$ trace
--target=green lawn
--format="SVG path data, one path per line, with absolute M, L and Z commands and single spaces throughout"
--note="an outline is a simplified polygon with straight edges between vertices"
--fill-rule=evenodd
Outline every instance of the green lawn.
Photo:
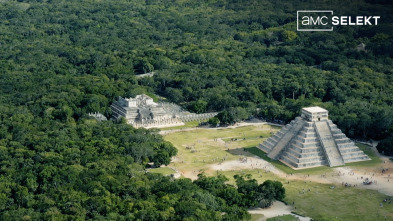
M 262 214 L 251 214 L 251 219 L 249 220 L 253 221 L 257 221 L 263 218 L 265 216 Z
M 280 216 L 269 218 L 268 217 L 267 221 L 296 221 L 300 220 L 296 217 L 292 215 L 282 215 L 284 216 Z
M 170 175 L 175 173 L 175 170 L 172 169 L 167 167 L 159 167 L 161 168 L 157 168 L 149 169 L 150 174 L 151 173 L 158 173 L 164 175 Z
M 391 220 L 393 217 L 393 204 L 384 204 L 380 208 L 380 204 L 387 196 L 376 191 L 372 190 L 361 189 L 350 187 L 344 187 L 340 185 L 336 185 L 335 189 L 330 189 L 331 185 L 325 184 L 320 184 L 312 182 L 292 181 L 288 184 L 285 184 L 286 192 L 286 202 L 293 205 L 296 209 L 293 210 L 299 214 L 306 215 L 315 219 L 324 217 L 328 220 L 333 220 L 337 216 L 339 220 L 382 220 L 382 216 L 388 216 Z M 303 189 L 305 190 L 303 194 Z
M 245 136 L 240 136 L 228 138 L 221 139 L 224 140 L 226 142 L 238 142 L 244 140 L 244 139 L 249 140 L 258 139 L 259 141 L 262 137 L 263 138 L 265 137 L 258 135 L 260 136 L 249 136 L 243 135 Z M 236 140 L 233 140 L 234 139 Z

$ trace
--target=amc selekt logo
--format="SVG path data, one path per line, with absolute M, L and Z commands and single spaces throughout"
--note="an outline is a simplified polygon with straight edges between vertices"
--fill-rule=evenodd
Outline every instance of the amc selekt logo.
M 380 18 L 380 16 L 333 16 L 333 10 L 297 10 L 297 31 L 333 31 L 333 27 L 340 25 L 344 26 L 349 25 L 351 26 L 356 25 L 362 26 L 367 25 L 378 25 L 378 21 Z

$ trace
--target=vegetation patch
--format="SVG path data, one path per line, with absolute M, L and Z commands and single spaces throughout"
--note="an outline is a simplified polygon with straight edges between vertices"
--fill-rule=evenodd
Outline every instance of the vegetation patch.
M 170 168 L 166 167 L 162 167 L 158 168 L 154 168 L 147 170 L 151 173 L 156 173 L 161 174 L 165 176 L 166 176 L 176 173 L 176 171 Z
M 257 221 L 261 220 L 264 216 L 263 214 L 251 214 L 251 219 L 249 220 L 253 221 Z
M 296 217 L 292 215 L 289 214 L 287 215 L 278 216 L 266 219 L 266 221 L 299 221 L 299 218 Z

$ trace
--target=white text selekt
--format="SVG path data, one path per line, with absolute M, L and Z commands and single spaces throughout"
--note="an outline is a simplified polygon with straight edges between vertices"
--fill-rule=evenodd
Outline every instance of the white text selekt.
M 378 23 L 378 19 L 381 17 L 379 16 L 357 16 L 353 18 L 354 17 L 348 16 L 333 16 L 332 19 L 332 24 L 335 25 L 377 25 Z

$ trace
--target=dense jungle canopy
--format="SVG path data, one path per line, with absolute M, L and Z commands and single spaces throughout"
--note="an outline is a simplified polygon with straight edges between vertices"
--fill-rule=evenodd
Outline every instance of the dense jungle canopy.
M 319 105 L 329 110 L 331 119 L 350 137 L 365 139 L 385 139 L 379 150 L 393 155 L 393 5 L 389 0 L 338 1 L 316 1 L 220 0 L 197 1 L 185 0 L 87 0 L 83 1 L 69 0 L 1 0 L 0 8 L 0 220 L 81 220 L 86 219 L 139 220 L 240 220 L 248 217 L 246 209 L 258 202 L 284 198 L 283 187 L 277 182 L 258 183 L 250 177 L 236 177 L 237 186 L 227 185 L 225 177 L 206 177 L 202 174 L 197 181 L 182 179 L 177 180 L 144 172 L 146 163 L 153 162 L 156 166 L 168 164 L 176 149 L 153 130 L 135 129 L 123 122 L 99 122 L 86 116 L 90 112 L 100 112 L 109 117 L 111 104 L 117 96 L 129 97 L 142 93 L 157 94 L 196 113 L 219 111 L 230 123 L 254 117 L 287 122 L 293 119 L 304 106 Z M 381 15 L 378 26 L 339 26 L 332 32 L 296 32 L 296 9 L 329 9 L 340 15 Z M 154 71 L 153 78 L 136 78 L 137 75 Z M 357 48 L 362 42 L 365 46 L 364 51 Z

